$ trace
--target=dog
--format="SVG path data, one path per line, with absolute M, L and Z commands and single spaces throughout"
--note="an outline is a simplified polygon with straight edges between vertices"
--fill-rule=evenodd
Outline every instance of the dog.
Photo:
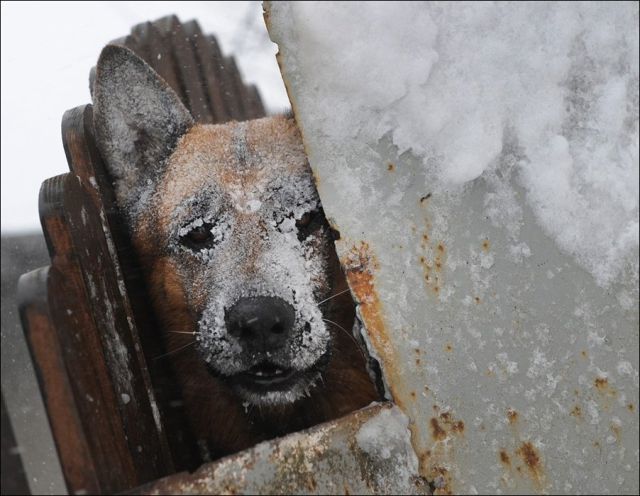
M 113 182 L 116 198 L 142 267 L 155 314 L 160 322 L 164 342 L 179 381 L 189 422 L 197 439 L 206 442 L 216 457 L 232 453 L 265 440 L 336 418 L 380 399 L 367 367 L 365 357 L 351 333 L 355 310 L 334 249 L 332 233 L 323 212 L 298 128 L 292 116 L 283 115 L 210 126 L 196 123 L 175 92 L 141 59 L 125 47 L 109 44 L 100 54 L 94 86 L 94 126 L 97 145 Z

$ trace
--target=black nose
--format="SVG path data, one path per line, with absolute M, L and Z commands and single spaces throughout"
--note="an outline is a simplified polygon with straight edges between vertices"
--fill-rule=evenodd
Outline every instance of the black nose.
M 283 345 L 293 328 L 295 320 L 295 312 L 293 307 L 282 299 L 275 297 L 259 296 L 239 299 L 231 308 L 227 310 L 225 315 L 228 332 L 250 347 L 262 351 L 273 350 Z

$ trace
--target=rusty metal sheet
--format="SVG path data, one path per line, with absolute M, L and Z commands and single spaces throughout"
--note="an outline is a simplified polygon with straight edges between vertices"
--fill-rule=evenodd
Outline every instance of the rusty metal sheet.
M 398 408 L 389 404 L 376 404 L 335 421 L 272 441 L 261 443 L 250 449 L 203 466 L 192 474 L 184 473 L 173 475 L 139 488 L 132 494 L 398 494 L 429 494 L 429 488 L 417 474 L 418 462 L 411 446 L 407 426 L 408 420 Z
M 313 68 L 313 61 L 299 59 L 295 40 L 304 34 L 306 13 L 297 12 L 298 4 L 268 3 L 265 15 L 272 40 L 279 44 L 279 61 L 328 219 L 341 235 L 337 248 L 364 323 L 371 353 L 380 360 L 391 399 L 411 418 L 412 444 L 419 459 L 421 472 L 437 493 L 638 493 L 638 321 L 637 288 L 624 281 L 602 289 L 594 278 L 548 236 L 536 220 L 508 159 L 513 150 L 503 149 L 498 171 L 514 192 L 520 230 L 516 241 L 508 230 L 488 220 L 485 204 L 498 187 L 491 177 L 482 176 L 452 194 L 429 186 L 423 165 L 410 151 L 402 154 L 387 135 L 374 143 L 359 143 L 357 133 L 330 141 L 306 105 L 319 89 L 297 72 L 303 64 Z

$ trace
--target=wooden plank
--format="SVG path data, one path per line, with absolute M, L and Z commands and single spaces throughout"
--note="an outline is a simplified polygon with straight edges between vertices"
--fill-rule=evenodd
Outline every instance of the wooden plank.
M 86 106 L 83 111 L 79 107 L 75 118 L 83 122 L 84 149 L 75 147 L 78 160 L 71 163 L 85 185 L 92 186 L 89 190 L 93 196 L 93 203 L 104 210 L 103 230 L 108 241 L 111 262 L 118 281 L 118 287 L 127 288 L 122 303 L 128 321 L 133 323 L 131 336 L 138 363 L 139 373 L 151 403 L 156 403 L 161 423 L 156 432 L 167 470 L 191 468 L 195 465 L 198 453 L 185 418 L 180 390 L 169 361 L 160 361 L 153 359 L 164 354 L 163 338 L 158 332 L 159 326 L 150 307 L 145 278 L 122 213 L 118 208 L 110 177 L 94 144 L 91 106 Z M 75 142 L 75 138 L 70 138 L 69 145 Z
M 197 67 L 200 73 L 200 79 L 208 104 L 211 115 L 211 123 L 222 123 L 228 121 L 229 117 L 222 92 L 221 80 L 219 75 L 217 67 L 221 62 L 219 51 L 212 48 L 213 44 L 217 49 L 217 41 L 212 37 L 213 41 L 203 34 L 196 20 L 183 24 L 183 29 L 192 45 L 192 48 L 195 54 Z
M 50 266 L 22 275 L 18 285 L 18 297 L 21 320 L 46 408 L 68 490 L 74 492 L 84 490 L 90 493 L 100 492 L 99 470 L 85 434 L 85 425 L 79 410 L 65 363 L 65 354 L 50 316 L 47 293 Z M 101 426 L 103 417 L 99 416 L 96 425 Z
M 252 119 L 260 118 L 266 116 L 266 113 L 261 97 L 257 88 L 255 85 L 251 84 L 252 85 L 245 85 L 246 90 L 245 93 L 247 100 L 246 106 L 248 110 L 249 118 Z
M 117 491 L 130 487 L 138 478 L 127 446 L 114 392 L 94 319 L 87 301 L 87 293 L 82 274 L 73 250 L 73 243 L 64 206 L 65 192 L 69 184 L 78 181 L 70 173 L 44 181 L 40 195 L 40 215 L 53 265 L 45 272 L 20 279 L 19 298 L 23 325 L 39 379 L 66 481 L 70 491 L 105 492 Z
M 244 95 L 244 88 L 236 65 L 235 60 L 232 56 L 223 57 L 223 61 L 220 66 L 220 70 L 223 74 L 222 78 L 223 83 L 222 87 L 227 107 L 234 120 L 240 121 L 247 120 L 247 112 L 245 108 Z
M 68 111 L 63 118 L 63 141 L 68 160 L 76 180 L 68 182 L 64 200 L 75 251 L 88 292 L 90 306 L 93 312 L 113 385 L 128 447 L 139 478 L 151 479 L 174 469 L 134 318 L 128 297 L 117 250 L 112 236 L 110 223 L 116 215 L 107 215 L 104 203 L 115 205 L 112 188 L 92 138 L 92 107 L 88 105 Z
M 242 120 L 242 110 L 238 104 L 236 95 L 233 86 L 233 80 L 229 75 L 227 66 L 215 36 L 211 35 L 206 35 L 202 53 L 203 57 L 213 61 L 208 71 L 211 71 L 208 84 L 211 87 L 214 83 L 216 90 L 209 91 L 216 91 L 220 94 L 222 105 L 224 109 L 224 114 L 226 118 L 225 122 L 229 120 Z
M 175 61 L 169 38 L 159 30 L 155 23 L 147 22 L 136 25 L 131 32 L 140 40 L 140 44 L 145 47 L 145 55 L 143 58 L 172 88 L 179 96 L 185 105 L 187 104 L 187 98 L 178 76 L 177 71 L 177 62 Z
M 209 108 L 208 100 L 203 85 L 202 78 L 193 44 L 188 33 L 184 30 L 182 25 L 176 16 L 172 16 L 166 20 L 170 27 L 170 35 L 171 43 L 175 60 L 180 61 L 177 65 L 177 74 L 185 91 L 188 103 L 188 107 L 195 120 L 201 123 L 212 123 L 213 119 L 212 114 Z
M 194 55 L 184 33 L 177 17 L 172 15 L 157 20 L 153 24 L 158 30 L 172 55 L 174 74 L 180 89 L 179 93 L 183 102 L 197 121 L 212 122 L 204 93 L 200 84 Z

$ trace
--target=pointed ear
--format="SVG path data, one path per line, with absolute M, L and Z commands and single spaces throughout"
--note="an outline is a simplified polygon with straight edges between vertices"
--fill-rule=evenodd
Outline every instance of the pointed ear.
M 97 146 L 115 183 L 118 204 L 126 210 L 130 217 L 134 217 L 161 177 L 165 162 L 172 152 L 179 138 L 187 132 L 194 122 L 192 117 L 177 95 L 169 86 L 149 65 L 127 48 L 116 45 L 108 45 L 102 51 L 97 65 L 94 89 L 94 123 Z

